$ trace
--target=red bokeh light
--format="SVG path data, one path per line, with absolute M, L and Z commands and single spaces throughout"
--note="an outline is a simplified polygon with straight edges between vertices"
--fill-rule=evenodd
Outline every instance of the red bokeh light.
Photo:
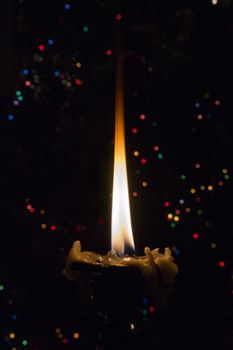
M 82 81 L 79 79 L 75 79 L 75 84 L 79 86 L 82 85 Z
M 122 14 L 118 14 L 115 16 L 116 20 L 120 21 L 121 19 L 122 21 Z
M 142 161 L 140 161 L 142 165 L 144 165 L 148 162 L 147 161 L 144 157 L 143 159 L 140 160 Z
M 40 51 L 44 51 L 45 50 L 45 46 L 41 44 L 39 45 L 38 46 L 38 50 Z
M 107 51 L 106 49 L 106 54 L 107 56 L 111 56 L 112 54 L 112 50 L 108 49 Z
M 156 309 L 152 306 L 149 307 L 149 312 L 153 313 L 155 310 Z

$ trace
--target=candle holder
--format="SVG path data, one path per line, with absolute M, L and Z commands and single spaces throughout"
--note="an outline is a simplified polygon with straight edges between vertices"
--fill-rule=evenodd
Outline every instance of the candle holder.
M 127 256 L 119 257 L 112 251 L 107 253 L 107 255 L 101 255 L 94 252 L 82 251 L 80 241 L 75 241 L 66 259 L 66 276 L 69 280 L 74 282 L 79 288 L 80 295 L 83 299 L 82 306 L 84 303 L 89 315 L 87 318 L 92 324 L 92 339 L 94 330 L 94 338 L 101 338 L 100 347 L 85 347 L 85 350 L 99 349 L 103 350 L 128 349 L 138 349 L 137 345 L 131 346 L 134 341 L 130 327 L 130 323 L 139 316 L 143 298 L 147 297 L 152 305 L 160 307 L 166 305 L 166 301 L 178 270 L 178 266 L 174 263 L 170 248 L 165 248 L 164 254 L 160 253 L 158 248 L 152 250 L 146 246 L 144 256 Z
M 132 336 L 130 328 L 130 323 L 134 317 L 138 315 L 143 297 L 146 290 L 146 282 L 140 271 L 136 267 L 118 265 L 104 266 L 100 264 L 94 264 L 78 262 L 74 262 L 70 268 L 77 273 L 77 282 L 79 273 L 81 278 L 85 280 L 88 285 L 86 289 L 88 295 L 86 299 L 92 307 L 92 311 L 95 318 L 96 330 L 96 340 L 99 345 L 95 348 L 104 350 L 127 349 L 132 349 Z
M 122 319 L 123 314 L 124 312 L 124 317 L 129 322 L 136 309 L 139 305 L 146 290 L 146 282 L 140 271 L 134 267 L 130 266 L 117 265 L 103 266 L 96 264 L 88 264 L 77 262 L 72 263 L 72 270 L 84 273 L 88 276 L 89 284 L 90 300 L 92 300 L 96 307 L 96 309 L 105 319 L 114 320 Z

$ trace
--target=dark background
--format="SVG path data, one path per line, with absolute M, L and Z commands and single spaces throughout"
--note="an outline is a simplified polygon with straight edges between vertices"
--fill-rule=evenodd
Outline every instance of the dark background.
M 12 1 L 1 3 L 0 22 L 1 54 L 0 59 L 0 78 L 1 226 L 0 251 L 1 338 L 3 349 L 57 349 L 64 348 L 95 349 L 96 323 L 84 321 L 89 317 L 88 306 L 82 303 L 82 289 L 77 290 L 63 275 L 65 260 L 74 240 L 80 239 L 84 249 L 106 253 L 110 248 L 110 231 L 114 128 L 114 89 L 117 27 L 122 26 L 125 85 L 125 111 L 128 171 L 133 231 L 138 255 L 143 253 L 143 247 L 170 247 L 180 270 L 175 282 L 173 294 L 165 310 L 150 311 L 150 306 L 142 302 L 141 316 L 137 321 L 133 349 L 194 349 L 203 347 L 223 350 L 233 348 L 232 331 L 232 220 L 231 216 L 232 126 L 232 96 L 233 4 L 231 0 L 219 0 L 216 5 L 209 1 L 94 1 Z M 175 214 L 175 209 L 180 211 L 178 223 L 167 219 L 167 213 Z M 80 339 L 74 339 L 73 332 L 79 332 Z M 122 14 L 122 20 L 116 20 L 116 14 Z M 139 157 L 132 155 L 135 150 L 139 151 Z M 193 233 L 198 233 L 198 239 L 194 239 Z M 146 119 L 139 119 L 142 113 Z

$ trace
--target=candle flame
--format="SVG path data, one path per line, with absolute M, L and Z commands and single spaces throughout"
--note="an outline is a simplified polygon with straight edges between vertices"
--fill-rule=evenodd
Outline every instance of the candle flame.
M 114 156 L 114 164 L 113 187 L 112 210 L 112 249 L 119 255 L 124 255 L 125 244 L 134 250 L 134 242 L 131 223 L 128 186 L 126 156 L 124 121 L 124 109 L 123 86 L 123 72 L 121 58 L 118 51 L 116 82 L 115 111 L 115 133 Z

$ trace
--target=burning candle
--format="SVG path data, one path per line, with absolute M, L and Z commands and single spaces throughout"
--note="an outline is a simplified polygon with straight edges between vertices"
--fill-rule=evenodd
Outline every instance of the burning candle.
M 115 117 L 115 133 L 114 156 L 113 196 L 112 201 L 112 221 L 111 225 L 112 232 L 111 243 L 113 249 L 104 256 L 94 252 L 82 251 L 80 241 L 75 241 L 68 255 L 66 262 L 66 275 L 69 280 L 78 280 L 79 275 L 78 270 L 100 270 L 106 268 L 112 269 L 114 267 L 118 269 L 128 267 L 138 269 L 150 286 L 152 292 L 161 296 L 163 289 L 172 284 L 178 271 L 178 267 L 173 261 L 170 248 L 165 248 L 163 255 L 158 248 L 151 250 L 148 246 L 144 250 L 145 255 L 141 256 L 124 256 L 125 246 L 129 246 L 133 251 L 135 250 L 131 222 L 128 185 L 127 173 L 126 154 L 124 124 L 123 78 L 122 59 L 120 52 L 118 48 L 117 63 L 116 82 Z

